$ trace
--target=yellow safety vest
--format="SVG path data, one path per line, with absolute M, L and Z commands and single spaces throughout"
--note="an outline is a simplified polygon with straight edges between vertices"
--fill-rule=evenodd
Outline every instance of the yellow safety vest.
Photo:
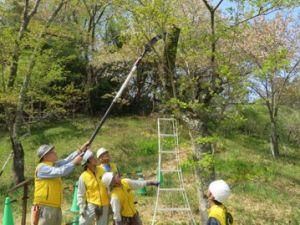
M 90 203 L 92 203 L 96 205 L 101 206 L 109 205 L 109 199 L 106 187 L 104 185 L 100 179 L 100 172 L 101 172 L 97 167 L 96 170 L 95 174 L 89 169 L 88 169 L 81 174 L 81 178 L 82 177 L 85 184 L 86 190 L 86 201 Z
M 62 181 L 60 177 L 56 178 L 46 179 L 39 179 L 37 176 L 37 172 L 40 167 L 40 166 L 44 165 L 53 166 L 54 163 L 50 162 L 41 162 L 43 163 L 39 163 L 36 169 L 35 176 L 35 184 L 34 199 L 33 204 L 36 205 L 43 205 L 60 208 L 61 207 L 62 197 Z
M 134 202 L 134 195 L 133 191 L 130 187 L 126 179 L 122 179 L 121 181 L 122 185 L 121 187 L 114 187 L 111 193 L 112 198 L 114 197 L 118 199 L 121 205 L 121 215 L 124 217 L 133 217 L 137 212 Z
M 96 167 L 100 170 L 100 177 L 102 177 L 105 172 L 109 172 L 118 173 L 118 171 L 117 167 L 115 163 L 109 163 L 109 165 L 111 169 L 110 171 L 105 171 L 104 166 L 103 164 L 102 164 Z
M 222 205 L 214 205 L 208 209 L 208 218 L 211 218 L 212 217 L 218 220 L 221 225 L 226 225 L 226 210 L 224 206 Z

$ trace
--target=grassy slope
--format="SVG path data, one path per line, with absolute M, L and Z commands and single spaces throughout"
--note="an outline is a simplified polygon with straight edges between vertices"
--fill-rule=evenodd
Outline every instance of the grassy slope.
M 291 224 L 295 225 L 300 223 L 299 203 L 300 195 L 300 180 L 299 149 L 284 148 L 285 158 L 275 161 L 270 157 L 268 146 L 265 141 L 241 135 L 237 135 L 231 138 L 223 139 L 217 149 L 216 160 L 217 177 L 226 179 L 231 184 L 233 194 L 228 202 L 228 206 L 235 216 L 236 224 L 254 225 L 261 224 Z M 113 157 L 123 171 L 133 177 L 136 170 L 141 169 L 147 177 L 154 177 L 157 164 L 157 157 L 156 122 L 155 118 L 148 118 L 129 117 L 125 118 L 112 118 L 105 124 L 104 128 L 95 140 L 94 149 L 104 146 L 111 150 Z M 41 125 L 32 129 L 31 136 L 25 137 L 23 141 L 26 154 L 26 176 L 31 177 L 37 163 L 35 152 L 38 146 L 43 143 L 53 143 L 56 147 L 58 154 L 64 156 L 73 149 L 78 147 L 90 137 L 96 122 L 91 119 L 78 119 L 74 121 L 67 121 Z M 139 208 L 146 224 L 150 221 L 154 202 L 155 190 L 151 189 L 146 197 L 139 197 Z M 185 178 L 187 188 L 193 211 L 197 214 L 197 201 L 194 180 L 191 170 L 186 167 Z M 4 199 L 6 195 L 6 190 L 10 187 L 12 174 L 9 169 L 10 164 L 0 179 L 0 219 L 2 216 Z M 10 150 L 8 135 L 0 134 L 0 161 L 3 162 Z M 187 155 L 190 151 L 190 145 L 182 128 L 181 147 Z M 71 185 L 81 172 L 81 168 L 77 168 L 75 172 L 63 181 L 66 186 Z M 64 201 L 64 209 L 68 209 L 71 203 L 72 193 L 65 189 Z M 13 204 L 15 220 L 20 220 L 20 208 L 21 200 Z M 11 196 L 20 200 L 21 192 L 15 192 Z M 189 164 L 183 161 L 184 166 Z

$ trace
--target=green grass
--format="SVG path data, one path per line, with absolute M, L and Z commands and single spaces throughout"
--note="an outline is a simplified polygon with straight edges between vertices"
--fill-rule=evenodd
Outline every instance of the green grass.
M 155 118 L 127 117 L 125 118 L 112 118 L 107 121 L 93 143 L 92 149 L 95 151 L 102 146 L 106 147 L 110 152 L 113 159 L 118 165 L 123 173 L 127 173 L 134 177 L 137 170 L 150 171 L 155 171 L 157 166 L 157 155 L 156 157 L 157 141 L 156 122 Z M 55 145 L 59 157 L 65 157 L 74 150 L 78 148 L 86 141 L 87 141 L 95 129 L 96 119 L 77 118 L 79 119 L 47 123 L 40 124 L 31 128 L 31 135 L 25 135 L 22 141 L 25 153 L 25 177 L 33 177 L 35 168 L 38 163 L 36 156 L 36 151 L 39 146 L 44 143 L 51 143 Z M 11 159 L 0 179 L 0 218 L 2 215 L 4 202 L 7 191 L 12 185 L 12 173 L 10 169 L 13 161 Z M 10 151 L 11 147 L 7 133 L 2 132 L 0 136 L 0 162 L 4 162 Z M 21 202 L 22 190 L 10 194 L 12 199 L 18 199 L 17 203 L 13 203 L 13 208 L 15 216 L 15 220 L 19 221 L 21 212 Z M 79 166 L 71 175 L 64 179 L 64 186 L 68 187 L 77 179 L 82 170 Z M 66 209 L 70 207 L 72 199 L 72 193 L 67 188 L 64 193 L 64 208 Z M 32 201 L 32 185 L 30 191 L 29 206 Z
M 216 169 L 218 177 L 224 178 L 231 184 L 233 194 L 229 202 L 229 206 L 234 212 L 235 218 L 239 224 L 276 224 L 280 225 L 289 224 L 296 225 L 300 223 L 300 214 L 299 210 L 300 206 L 300 174 L 299 149 L 295 148 L 290 148 L 286 146 L 281 148 L 281 152 L 284 156 L 276 160 L 270 155 L 269 145 L 266 141 L 259 139 L 242 135 L 239 135 L 232 138 L 222 140 L 225 150 L 216 154 Z
M 222 138 L 216 148 L 215 157 L 216 173 L 217 177 L 226 180 L 232 188 L 232 195 L 227 204 L 235 219 L 235 224 L 246 225 L 295 225 L 300 224 L 300 177 L 299 148 L 288 146 L 281 146 L 282 158 L 274 160 L 270 154 L 269 145 L 265 140 L 244 135 L 237 134 L 231 137 Z M 157 166 L 157 139 L 156 118 L 136 117 L 125 117 L 121 118 L 110 118 L 97 137 L 93 145 L 94 151 L 102 145 L 110 150 L 113 159 L 127 176 L 136 177 L 136 171 L 142 170 L 146 177 L 154 179 Z M 45 143 L 53 143 L 56 147 L 59 156 L 66 156 L 73 150 L 77 148 L 89 138 L 95 127 L 96 118 L 77 118 L 79 119 L 40 124 L 31 127 L 31 135 L 24 136 L 22 140 L 25 152 L 26 170 L 26 177 L 32 177 L 37 163 L 35 152 L 39 145 Z M 198 211 L 198 202 L 195 179 L 193 175 L 192 165 L 191 148 L 186 129 L 180 126 L 180 145 L 188 154 L 181 163 L 184 173 L 184 179 L 186 183 L 187 192 L 193 212 L 197 215 Z M 147 196 L 138 196 L 139 208 L 146 225 L 151 221 L 156 192 L 154 188 L 147 188 Z M 4 173 L 0 178 L 0 219 L 2 216 L 4 199 L 12 183 L 11 160 Z M 10 151 L 10 143 L 6 133 L 0 133 L 0 161 L 2 164 Z M 21 210 L 21 200 L 22 192 L 20 190 L 9 195 L 13 198 L 18 200 L 13 206 L 15 220 L 20 222 Z M 70 209 L 72 198 L 72 191 L 66 189 L 64 193 L 64 201 L 65 219 L 73 216 L 65 210 Z M 64 186 L 72 185 L 82 171 L 79 166 L 71 175 L 64 179 Z M 33 189 L 31 185 L 29 204 L 31 204 Z M 167 201 L 176 200 L 172 195 Z M 166 181 L 167 177 L 165 177 L 166 184 L 176 181 Z

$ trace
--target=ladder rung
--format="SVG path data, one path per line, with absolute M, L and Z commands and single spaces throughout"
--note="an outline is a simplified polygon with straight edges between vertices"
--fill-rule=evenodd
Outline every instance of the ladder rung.
M 172 154 L 178 153 L 177 150 L 173 150 L 171 151 L 161 151 L 158 153 L 162 153 L 171 154 L 174 153 Z
M 166 211 L 164 212 L 173 211 L 190 211 L 190 209 L 188 208 L 158 208 L 157 211 Z
M 181 172 L 181 170 L 177 170 L 173 169 L 175 170 L 169 169 L 170 170 L 162 169 L 159 171 L 164 172 Z
M 185 189 L 183 188 L 159 188 L 159 191 L 185 191 Z
M 174 118 L 158 118 L 158 120 L 167 121 L 174 121 L 172 120 L 176 121 L 176 119 Z
M 173 134 L 158 134 L 162 137 L 176 137 L 179 135 Z

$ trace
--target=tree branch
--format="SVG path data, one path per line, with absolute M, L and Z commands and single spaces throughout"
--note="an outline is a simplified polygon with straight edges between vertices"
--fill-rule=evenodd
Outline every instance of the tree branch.
M 96 20 L 95 24 L 98 24 L 104 13 L 106 8 L 109 4 L 110 3 L 104 5 L 102 10 L 97 19 Z
M 38 8 L 41 1 L 42 0 L 36 0 L 35 3 L 34 7 L 33 8 L 30 12 L 28 16 L 29 19 L 36 13 Z
M 286 84 L 290 78 L 291 76 L 291 75 L 300 63 L 300 59 L 298 59 L 298 60 L 292 68 L 288 73 L 284 80 L 283 84 L 282 84 L 280 89 L 278 91 L 278 103 L 281 99 L 281 93 L 282 93 L 284 88 L 286 85 Z
M 213 10 L 216 11 L 222 3 L 223 1 L 224 0 L 220 0 L 220 1 L 217 5 Z
M 260 90 L 256 88 L 252 85 L 251 84 L 250 89 L 251 89 L 256 93 L 265 101 L 267 101 L 267 100 L 266 96 L 263 95 Z
M 88 12 L 90 18 L 91 17 L 92 17 L 91 13 L 89 9 L 85 0 L 83 0 L 83 3 L 85 7 L 87 12 Z
M 280 10 L 280 6 L 279 8 L 275 8 L 275 6 L 268 8 L 267 9 L 262 11 L 263 10 L 258 10 L 260 11 L 256 14 L 250 17 L 238 22 L 231 26 L 229 27 L 235 27 L 239 25 L 255 18 L 260 16 L 265 15 L 265 16 L 276 11 Z
M 202 0 L 207 8 L 210 12 L 213 12 L 214 10 L 211 5 L 210 6 L 207 0 Z

